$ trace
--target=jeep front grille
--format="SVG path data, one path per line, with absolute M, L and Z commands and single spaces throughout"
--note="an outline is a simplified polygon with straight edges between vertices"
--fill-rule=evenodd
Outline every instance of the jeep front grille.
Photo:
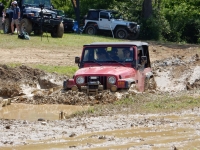
M 132 29 L 136 27 L 138 25 L 134 23 L 130 23 L 130 28 Z
M 97 81 L 99 81 L 102 86 L 103 84 L 103 89 L 106 89 L 107 87 L 107 77 L 105 76 L 97 76 L 93 75 L 96 77 L 97 77 Z M 86 85 L 89 81 L 90 83 L 90 77 L 92 76 L 86 76 L 85 79 L 85 80 Z M 89 88 L 96 89 L 99 87 L 95 85 L 89 85 Z

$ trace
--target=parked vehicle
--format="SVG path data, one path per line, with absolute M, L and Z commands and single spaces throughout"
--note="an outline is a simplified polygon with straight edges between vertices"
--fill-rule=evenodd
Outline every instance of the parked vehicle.
M 50 0 L 46 0 L 41 3 L 37 0 L 18 0 L 18 5 L 21 11 L 20 31 L 23 32 L 27 32 L 30 36 L 31 32 L 34 32 L 35 35 L 40 35 L 44 33 L 42 32 L 46 32 L 51 33 L 52 38 L 53 37 L 57 37 L 61 38 L 63 36 L 64 30 L 63 24 L 62 22 L 62 18 L 58 17 L 56 13 L 57 12 L 55 12 L 51 10 L 52 8 Z M 11 25 L 13 10 L 11 4 L 10 7 L 6 9 L 6 15 L 3 30 L 4 28 L 4 33 L 10 33 L 11 31 Z
M 155 89 L 156 85 L 152 71 L 151 66 L 148 48 L 148 43 L 144 42 L 97 42 L 93 43 L 84 45 L 81 57 L 75 57 L 75 63 L 77 63 L 80 69 L 76 71 L 72 79 L 69 79 L 63 82 L 63 89 L 77 91 L 75 90 L 84 91 L 88 94 L 96 94 L 104 90 L 109 90 L 113 92 L 122 89 L 128 89 L 131 87 L 135 87 L 138 91 L 142 92 L 149 89 Z
M 139 26 L 136 22 L 132 22 L 124 20 L 123 19 L 118 13 L 118 12 L 112 10 L 94 9 L 90 9 L 85 19 L 84 30 L 84 32 L 90 35 L 93 35 L 104 32 L 104 33 L 108 33 L 112 34 L 113 37 L 123 39 L 137 39 L 139 35 L 140 29 L 140 24 Z
M 64 28 L 64 32 L 74 32 L 74 31 L 73 27 L 75 22 L 73 18 L 69 18 L 64 12 L 65 11 L 54 9 L 52 10 L 56 12 L 58 16 L 62 17 Z

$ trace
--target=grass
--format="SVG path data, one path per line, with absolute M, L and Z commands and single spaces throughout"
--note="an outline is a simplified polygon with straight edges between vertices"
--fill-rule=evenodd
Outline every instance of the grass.
M 0 42 L 1 48 L 11 49 L 20 48 L 33 48 L 53 50 L 58 49 L 65 49 L 65 47 L 78 47 L 83 48 L 81 47 L 85 44 L 89 44 L 93 42 L 103 42 L 108 41 L 106 42 L 113 41 L 123 41 L 119 39 L 113 39 L 112 37 L 96 36 L 91 36 L 86 34 L 66 33 L 63 34 L 63 38 L 52 38 L 49 33 L 44 33 L 42 37 L 40 36 L 35 36 L 31 34 L 30 36 L 30 40 L 26 40 L 18 39 L 18 38 L 17 34 L 13 35 L 5 34 L 0 34 Z
M 77 66 L 52 66 L 38 65 L 34 65 L 33 68 L 35 68 L 51 73 L 55 72 L 62 75 L 66 75 L 72 77 L 78 68 Z
M 1 48 L 10 49 L 17 49 L 15 48 L 22 49 L 29 49 L 29 48 L 33 49 L 50 50 L 48 51 L 59 49 L 66 49 L 66 47 L 73 47 L 82 49 L 83 45 L 86 44 L 91 44 L 89 43 L 100 41 L 98 42 L 103 42 L 108 41 L 106 42 L 113 41 L 122 41 L 118 39 L 113 39 L 112 37 L 96 36 L 91 36 L 84 34 L 69 33 L 65 33 L 62 38 L 52 38 L 49 33 L 45 34 L 44 32 L 43 37 L 39 36 L 30 35 L 30 40 L 26 40 L 18 39 L 18 38 L 17 34 L 13 35 L 5 34 L 0 34 L 0 42 Z M 55 72 L 59 74 L 66 74 L 64 75 L 72 76 L 78 68 L 77 66 L 55 66 L 51 66 L 38 64 L 36 65 L 32 65 L 29 67 L 36 68 L 37 68 L 50 73 Z M 16 67 L 21 65 L 23 64 L 17 63 L 12 63 L 10 64 L 6 64 L 11 67 Z M 70 49 L 73 50 L 73 49 L 74 48 Z
M 65 75 L 71 77 L 75 74 L 74 73 L 78 70 L 78 67 L 76 66 L 55 66 L 41 65 L 37 64 L 39 65 L 26 65 L 32 68 L 36 68 L 37 69 L 42 70 L 49 73 L 56 73 L 61 75 Z M 18 67 L 22 65 L 21 63 L 11 63 L 9 64 L 5 64 L 9 67 L 13 68 Z
M 122 114 L 151 113 L 164 113 L 175 112 L 187 109 L 191 109 L 195 107 L 200 107 L 200 96 L 197 97 L 189 96 L 189 93 L 183 93 L 177 93 L 173 95 L 167 94 L 155 94 L 148 93 L 138 94 L 134 96 L 117 101 L 113 104 L 99 105 L 91 106 L 88 110 L 76 112 L 76 113 L 71 115 L 70 117 L 79 116 L 89 116 L 87 115 L 94 116 L 102 116 L 111 114 Z M 194 92 L 199 93 L 200 91 L 196 91 Z

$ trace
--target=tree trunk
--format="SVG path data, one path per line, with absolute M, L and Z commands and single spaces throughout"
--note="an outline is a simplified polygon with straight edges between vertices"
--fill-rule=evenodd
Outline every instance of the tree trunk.
M 144 0 L 143 3 L 142 16 L 144 19 L 147 19 L 151 17 L 153 12 L 152 7 L 152 0 Z

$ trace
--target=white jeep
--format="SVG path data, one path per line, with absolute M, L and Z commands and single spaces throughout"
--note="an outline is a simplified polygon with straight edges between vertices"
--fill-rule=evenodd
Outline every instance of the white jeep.
M 122 39 L 128 39 L 126 38 L 132 39 L 132 40 L 137 38 L 139 36 L 140 26 L 135 22 L 126 21 L 122 19 L 118 12 L 111 10 L 94 9 L 90 9 L 88 12 L 87 16 L 85 19 L 85 23 L 83 29 L 84 32 L 90 35 L 94 35 L 98 33 L 99 32 L 111 32 L 113 37 L 119 38 Z

